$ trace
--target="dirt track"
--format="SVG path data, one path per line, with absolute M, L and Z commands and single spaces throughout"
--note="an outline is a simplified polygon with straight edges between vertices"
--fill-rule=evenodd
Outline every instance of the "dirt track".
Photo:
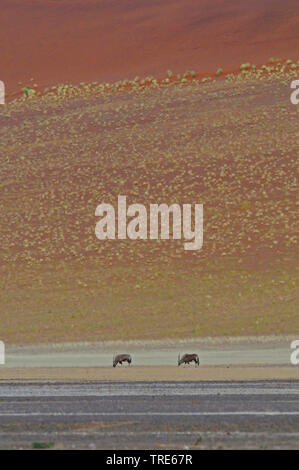
M 298 381 L 279 381 L 229 382 L 213 381 L 193 382 L 184 380 L 171 382 L 98 381 L 94 382 L 34 383 L 25 384 L 13 383 L 0 384 L 0 449 L 22 448 L 26 449 L 34 447 L 34 443 L 43 443 L 50 448 L 63 449 L 85 448 L 96 449 L 162 449 L 253 448 L 260 449 L 271 448 L 298 449 L 298 422 L 299 418 Z

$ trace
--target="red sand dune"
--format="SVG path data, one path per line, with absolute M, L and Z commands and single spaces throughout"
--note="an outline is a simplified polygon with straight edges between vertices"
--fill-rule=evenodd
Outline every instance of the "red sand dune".
M 6 82 L 8 94 L 20 89 L 22 84 L 30 83 L 31 78 L 42 87 L 60 82 L 101 81 L 111 81 L 138 76 L 155 75 L 164 75 L 168 68 L 179 73 L 191 68 L 204 73 L 215 72 L 219 66 L 226 70 L 236 69 L 242 62 L 262 63 L 271 56 L 298 59 L 299 41 L 299 0 L 101 0 L 1 0 L 0 22 L 1 59 L 0 78 Z

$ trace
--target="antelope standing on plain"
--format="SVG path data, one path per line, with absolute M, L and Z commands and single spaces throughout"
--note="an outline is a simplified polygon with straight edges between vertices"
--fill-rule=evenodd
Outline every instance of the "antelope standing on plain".
M 178 366 L 180 366 L 182 364 L 188 364 L 192 362 L 196 363 L 195 364 L 195 368 L 197 366 L 199 366 L 199 358 L 198 354 L 187 354 L 189 353 L 182 355 L 182 358 L 180 358 L 180 353 L 178 356 Z
M 118 354 L 120 355 L 113 356 L 113 367 L 116 367 L 117 363 L 118 364 L 122 365 L 123 362 L 127 362 L 130 367 L 132 360 L 132 358 L 130 354 Z

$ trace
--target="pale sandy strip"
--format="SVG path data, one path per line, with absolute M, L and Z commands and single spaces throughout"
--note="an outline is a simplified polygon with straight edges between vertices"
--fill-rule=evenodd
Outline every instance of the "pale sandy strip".
M 77 367 L 66 368 L 0 368 L 0 382 L 11 381 L 45 381 L 49 382 L 72 381 L 77 381 L 81 382 L 90 381 L 201 381 L 213 381 L 266 380 L 299 380 L 299 366 L 252 366 L 216 367 L 204 366 L 197 368 L 192 367 L 180 368 L 173 366 L 136 366 L 134 367 L 120 367 L 115 369 L 106 367 L 92 368 L 75 368 Z

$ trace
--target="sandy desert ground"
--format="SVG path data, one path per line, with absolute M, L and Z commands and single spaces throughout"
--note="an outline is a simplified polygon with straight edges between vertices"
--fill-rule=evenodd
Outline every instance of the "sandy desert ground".
M 1 160 L 1 280 L 2 284 L 0 337 L 8 344 L 40 342 L 90 341 L 245 335 L 284 335 L 298 333 L 297 205 L 296 201 L 298 138 L 298 108 L 290 103 L 290 82 L 296 75 L 296 64 L 274 63 L 268 67 L 228 76 L 223 80 L 204 83 L 191 75 L 186 80 L 176 77 L 161 84 L 136 82 L 108 88 L 100 84 L 83 87 L 59 87 L 38 98 L 16 100 L 0 111 L 1 154 L 6 156 Z M 204 203 L 204 245 L 202 251 L 184 251 L 183 241 L 114 240 L 100 241 L 95 236 L 95 208 L 102 202 L 116 203 L 118 194 L 127 194 L 128 203 Z
M 290 356 L 293 351 L 290 346 L 295 337 L 237 337 L 225 338 L 224 337 L 196 339 L 147 341 L 139 341 L 84 343 L 45 344 L 10 347 L 6 348 L 6 355 L 5 365 L 0 365 L 0 382 L 13 381 L 41 381 L 48 382 L 79 381 L 83 382 L 98 381 L 124 381 L 128 382 L 145 381 L 151 382 L 170 381 L 205 381 L 218 380 L 222 381 L 251 380 L 299 380 L 299 367 L 291 364 Z M 193 363 L 185 366 L 177 366 L 178 355 L 182 356 L 186 352 L 195 352 L 199 355 L 200 367 L 195 367 Z M 132 359 L 131 367 L 125 364 L 112 368 L 112 357 L 122 352 L 130 352 Z
M 9 369 L 0 369 L 0 383 L 13 382 L 29 383 L 34 382 L 81 382 L 99 381 L 118 382 L 143 382 L 147 381 L 154 382 L 166 382 L 193 381 L 197 382 L 218 380 L 223 381 L 243 381 L 266 380 L 299 380 L 299 368 L 294 366 L 283 367 L 275 366 L 243 366 L 237 366 L 215 367 L 201 366 L 195 370 L 191 366 L 179 369 L 175 366 L 136 366 L 119 368 L 116 370 L 112 368 L 88 368 L 84 367 L 80 368 L 76 367 L 68 368 L 63 367 L 53 368 L 33 368 L 19 369 L 15 368 Z

